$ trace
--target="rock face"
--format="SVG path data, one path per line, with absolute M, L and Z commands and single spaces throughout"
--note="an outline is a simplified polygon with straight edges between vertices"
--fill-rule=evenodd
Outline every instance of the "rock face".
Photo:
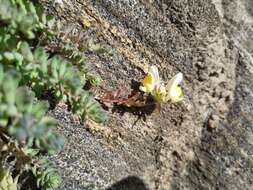
M 125 109 L 115 108 L 108 111 L 109 120 L 103 127 L 89 122 L 86 126 L 77 125 L 71 120 L 71 116 L 65 109 L 58 107 L 50 113 L 63 125 L 58 129 L 68 139 L 64 150 L 52 158 L 61 170 L 63 181 L 60 190 L 117 189 L 156 189 L 160 190 L 181 189 L 253 189 L 253 91 L 253 4 L 251 0 L 164 0 L 63 0 L 61 4 L 45 0 L 44 5 L 48 11 L 54 15 L 67 25 L 74 25 L 78 33 L 82 32 L 96 41 L 109 45 L 114 51 L 113 56 L 87 54 L 88 62 L 104 79 L 106 89 L 116 89 L 123 84 L 130 90 L 133 83 L 142 79 L 147 65 L 157 65 L 165 82 L 178 72 L 182 72 L 184 76 L 183 89 L 186 96 L 182 102 L 175 104 L 168 103 L 163 105 L 160 114 L 152 113 L 152 108 L 144 109 Z

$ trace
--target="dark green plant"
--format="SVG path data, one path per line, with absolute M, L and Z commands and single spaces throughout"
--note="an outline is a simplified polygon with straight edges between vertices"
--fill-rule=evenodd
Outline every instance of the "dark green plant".
M 77 47 L 70 43 L 62 42 L 62 46 L 56 51 L 53 49 L 44 48 L 40 42 L 41 36 L 48 39 L 54 39 L 57 35 L 55 32 L 57 23 L 43 13 L 43 9 L 39 6 L 28 0 L 0 0 L 0 163 L 1 171 L 8 171 L 8 179 L 19 179 L 15 176 L 11 177 L 12 173 L 8 161 L 10 157 L 15 157 L 15 162 L 14 167 L 19 176 L 25 171 L 31 171 L 37 180 L 37 187 L 48 190 L 56 188 L 59 184 L 61 180 L 57 171 L 49 161 L 43 157 L 44 153 L 52 154 L 58 151 L 63 147 L 64 139 L 54 131 L 57 123 L 53 118 L 45 116 L 49 108 L 49 104 L 52 99 L 57 102 L 63 101 L 68 105 L 73 114 L 77 114 L 83 121 L 88 118 L 99 123 L 106 121 L 106 116 L 104 111 L 100 105 L 94 98 L 92 93 L 83 89 L 84 85 L 88 82 L 94 85 L 98 85 L 101 79 L 85 65 L 85 60 L 84 56 Z M 45 101 L 40 101 L 46 97 L 49 101 L 49 103 Z
M 41 152 L 47 152 L 51 154 L 56 152 L 62 147 L 64 140 L 59 135 L 54 132 L 54 128 L 56 127 L 56 123 L 54 119 L 49 117 L 43 116 L 47 110 L 48 106 L 47 102 L 41 102 L 36 99 L 34 93 L 29 89 L 27 87 L 19 86 L 21 76 L 14 70 L 4 71 L 2 64 L 0 64 L 0 126 L 1 130 L 0 131 L 2 139 L 7 141 L 0 146 L 0 150 L 6 150 L 2 147 L 15 147 L 17 148 L 7 148 L 8 151 L 1 152 L 2 156 L 1 160 L 7 160 L 9 156 L 14 156 L 18 159 L 16 168 L 20 168 L 20 172 L 24 169 L 28 170 L 30 169 L 34 169 L 34 165 L 28 165 L 33 163 L 32 159 L 21 159 L 19 154 L 15 155 L 19 146 L 22 150 L 21 152 L 28 157 L 32 157 L 37 155 Z M 59 178 L 58 172 L 53 172 L 50 176 L 41 180 L 41 187 L 47 189 L 44 185 L 55 178 Z M 12 146 L 8 145 L 11 138 L 16 139 L 17 146 Z
M 35 177 L 36 176 L 37 181 L 36 182 L 38 187 L 44 187 L 44 189 L 50 190 L 56 188 L 60 184 L 61 180 L 60 176 L 58 174 L 57 170 L 53 168 L 53 165 L 46 159 L 42 159 L 38 161 L 32 169 L 32 172 Z
M 19 51 L 23 58 L 23 64 L 18 68 L 22 74 L 22 83 L 30 86 L 34 91 L 38 97 L 42 96 L 46 92 L 51 92 L 57 101 L 62 101 L 67 102 L 72 112 L 80 116 L 84 121 L 87 117 L 99 123 L 104 122 L 106 118 L 105 114 L 100 105 L 97 101 L 95 101 L 91 93 L 87 91 L 83 90 L 83 86 L 87 80 L 85 75 L 81 70 L 74 66 L 69 62 L 58 56 L 53 56 L 51 59 L 44 49 L 40 48 L 35 49 L 33 53 L 27 43 L 21 43 Z
M 90 93 L 82 90 L 82 89 L 88 79 L 92 84 L 97 84 L 100 82 L 100 78 L 90 73 L 83 63 L 83 59 L 79 52 L 67 46 L 63 46 L 65 50 L 66 56 L 69 60 L 64 59 L 57 56 L 49 59 L 49 56 L 43 48 L 33 48 L 24 40 L 24 36 L 18 34 L 21 33 L 27 34 L 17 27 L 16 27 L 20 21 L 12 20 L 7 16 L 2 15 L 0 14 L 0 18 L 2 17 L 7 26 L 2 28 L 4 29 L 2 41 L 0 38 L 0 46 L 5 47 L 0 55 L 6 64 L 5 67 L 12 67 L 20 72 L 22 76 L 22 83 L 26 85 L 32 85 L 35 89 L 36 94 L 50 91 L 57 99 L 57 101 L 62 101 L 66 102 L 74 113 L 78 113 L 83 121 L 87 117 L 99 123 L 106 120 L 105 114 L 101 106 L 89 95 L 87 101 L 82 101 L 82 96 L 88 97 L 84 94 Z M 7 9 L 11 9 L 11 12 L 17 12 L 21 11 L 20 19 L 23 19 L 27 21 L 26 13 L 31 9 L 33 14 L 29 17 L 29 22 L 33 26 L 28 27 L 30 31 L 26 38 L 31 38 L 39 31 L 43 29 L 50 32 L 50 27 L 47 27 L 45 19 L 47 17 L 43 14 L 39 16 L 35 14 L 36 10 L 32 3 L 24 0 L 25 4 L 21 7 L 29 7 L 28 10 L 20 8 L 17 5 L 12 8 L 11 3 L 6 3 Z M 13 35 L 7 33 L 11 30 L 15 31 Z M 74 107 L 80 107 L 80 110 L 72 109 Z M 70 104 L 73 103 L 80 104 L 79 106 Z M 91 104 L 95 106 L 87 106 Z M 84 110 L 85 107 L 89 110 Z M 32 15 L 36 15 L 33 18 Z

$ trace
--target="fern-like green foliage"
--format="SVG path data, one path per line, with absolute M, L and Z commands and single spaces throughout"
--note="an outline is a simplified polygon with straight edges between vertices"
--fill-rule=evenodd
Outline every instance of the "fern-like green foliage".
M 88 80 L 91 84 L 96 86 L 100 84 L 102 80 L 101 80 L 100 76 L 96 75 L 95 73 L 90 70 L 88 66 L 84 64 L 85 60 L 84 54 L 80 52 L 77 47 L 76 47 L 71 43 L 73 42 L 67 42 L 61 41 L 59 38 L 56 40 L 60 41 L 57 45 L 57 51 L 60 54 L 69 61 L 76 67 L 77 67 L 79 71 L 85 75 L 85 78 L 87 82 Z M 84 49 L 83 47 L 82 49 Z
M 69 62 L 58 56 L 55 56 L 49 59 L 49 56 L 43 48 L 37 48 L 33 53 L 27 43 L 23 43 L 19 45 L 21 46 L 19 51 L 23 58 L 22 65 L 17 67 L 21 72 L 23 74 L 22 79 L 23 79 L 22 83 L 30 86 L 35 92 L 38 97 L 42 96 L 46 92 L 51 92 L 54 96 L 57 101 L 62 101 L 66 102 L 74 113 L 79 115 L 83 120 L 89 118 L 99 123 L 104 122 L 106 118 L 104 112 L 99 103 L 95 101 L 91 93 L 87 91 L 83 90 L 83 86 L 86 80 L 86 75 L 76 67 Z
M 56 127 L 56 123 L 54 119 L 49 117 L 45 117 L 44 115 L 47 110 L 48 106 L 47 102 L 41 102 L 36 99 L 34 93 L 28 88 L 23 86 L 19 86 L 20 81 L 21 77 L 15 70 L 4 71 L 2 64 L 0 64 L 0 127 L 2 130 L 1 132 L 5 135 L 7 134 L 11 136 L 19 142 L 22 142 L 23 149 L 24 150 L 20 151 L 28 156 L 36 156 L 39 152 L 43 152 L 54 153 L 60 149 L 63 145 L 64 141 L 59 135 L 54 132 L 54 128 Z M 6 157 L 6 160 L 9 156 L 13 156 L 17 150 L 11 149 Z M 51 179 L 46 178 L 46 180 L 52 180 L 55 178 L 60 178 L 58 173 L 54 172 Z M 22 160 L 22 159 L 17 162 L 24 162 L 22 167 L 27 166 L 26 159 Z M 27 167 L 33 169 L 33 165 Z M 43 185 L 45 182 L 40 186 L 46 189 Z M 2 149 L 3 145 L 0 149 Z
M 45 117 L 44 115 L 47 110 L 48 106 L 48 102 L 41 102 L 37 101 L 33 92 L 26 87 L 19 86 L 19 84 L 21 77 L 15 70 L 9 70 L 5 72 L 4 71 L 2 64 L 0 64 L 0 103 L 1 101 L 0 110 L 0 126 L 8 130 L 8 133 L 12 135 L 20 141 L 26 141 L 29 147 L 33 147 L 35 142 L 36 147 L 51 152 L 57 151 L 63 145 L 63 140 L 56 134 L 52 130 L 56 125 L 56 121 L 49 117 Z
M 39 187 L 43 187 L 44 189 L 51 190 L 57 188 L 61 181 L 61 179 L 58 174 L 57 170 L 54 169 L 52 163 L 51 163 L 46 159 L 42 159 L 32 168 L 32 172 L 36 177 L 37 181 L 37 186 Z
M 8 157 L 15 157 L 15 170 L 20 174 L 24 171 L 31 171 L 36 178 L 38 187 L 47 190 L 53 189 L 57 187 L 61 181 L 58 172 L 48 160 L 44 158 L 42 153 L 47 153 L 52 154 L 61 149 L 64 143 L 64 139 L 54 131 L 58 123 L 52 118 L 45 115 L 49 107 L 50 100 L 65 102 L 73 113 L 79 115 L 83 121 L 88 118 L 99 123 L 106 121 L 106 116 L 104 111 L 100 105 L 94 98 L 92 93 L 83 89 L 84 85 L 88 82 L 94 85 L 98 85 L 101 81 L 100 77 L 93 73 L 85 64 L 85 60 L 83 54 L 75 47 L 67 43 L 63 43 L 59 51 L 51 51 L 41 46 L 38 40 L 40 36 L 46 36 L 46 38 L 51 39 L 57 36 L 54 31 L 55 26 L 55 21 L 44 14 L 43 10 L 40 6 L 34 5 L 33 1 L 25 0 L 0 0 L 0 157 L 1 167 L 8 168 Z M 12 178 L 11 170 L 7 169 L 9 178 Z M 40 101 L 46 97 L 49 101 Z
M 99 83 L 100 79 L 88 74 L 86 67 L 79 64 L 84 62 L 78 51 L 71 51 L 73 49 L 66 47 L 64 47 L 70 51 L 65 51 L 71 53 L 71 55 L 65 54 L 72 62 L 56 56 L 49 59 L 49 56 L 43 48 L 31 48 L 27 42 L 23 40 L 23 36 L 17 34 L 21 33 L 28 36 L 26 38 L 32 38 L 37 31 L 41 31 L 43 28 L 47 28 L 46 21 L 44 21 L 45 15 L 39 16 L 35 14 L 36 10 L 32 3 L 24 0 L 22 1 L 27 2 L 20 9 L 17 5 L 12 7 L 10 3 L 6 5 L 8 9 L 18 12 L 21 11 L 20 20 L 27 20 L 23 22 L 28 22 L 26 17 L 30 12 L 32 13 L 29 18 L 32 25 L 29 28 L 29 34 L 23 32 L 20 28 L 16 27 L 20 21 L 13 20 L 6 16 L 0 14 L 8 27 L 4 27 L 5 31 L 2 40 L 0 38 L 0 46 L 5 47 L 0 55 L 5 62 L 8 63 L 7 67 L 13 67 L 22 74 L 22 83 L 26 85 L 32 85 L 37 95 L 49 91 L 53 93 L 58 101 L 62 101 L 67 102 L 73 112 L 79 114 L 84 121 L 87 117 L 99 123 L 106 121 L 105 113 L 102 108 L 94 99 L 90 93 L 83 90 L 82 89 L 87 80 L 94 84 Z M 13 36 L 5 32 L 11 30 L 15 31 Z M 11 48 L 11 52 L 7 50 Z M 40 22 L 41 19 L 44 22 Z M 81 108 L 78 111 L 77 108 Z

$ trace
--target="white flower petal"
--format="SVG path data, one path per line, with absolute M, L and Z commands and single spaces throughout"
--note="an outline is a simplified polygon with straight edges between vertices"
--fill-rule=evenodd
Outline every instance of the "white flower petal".
M 158 69 L 155 65 L 152 65 L 149 70 L 149 72 L 152 76 L 154 80 L 155 84 L 155 85 L 160 83 L 160 79 Z
M 176 74 L 171 80 L 170 80 L 166 86 L 167 94 L 166 101 L 172 100 L 170 101 L 176 102 L 182 100 L 182 91 L 180 87 L 179 88 L 179 84 L 182 82 L 183 78 L 183 74 L 181 73 Z
M 181 72 L 177 74 L 168 82 L 168 84 L 166 86 L 167 91 L 170 91 L 170 89 L 174 88 L 180 84 L 182 82 L 183 78 L 183 74 Z

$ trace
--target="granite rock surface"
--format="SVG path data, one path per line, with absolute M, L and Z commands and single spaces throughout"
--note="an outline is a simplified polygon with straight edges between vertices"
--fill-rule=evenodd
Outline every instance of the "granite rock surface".
M 120 190 L 126 189 L 130 190 L 211 189 L 252 189 L 253 185 L 253 55 L 253 4 L 251 0 L 124 0 L 63 0 L 60 4 L 53 1 L 44 1 L 44 5 L 50 13 L 67 25 L 75 26 L 77 33 L 82 33 L 100 43 L 105 44 L 113 49 L 113 54 L 109 56 L 92 53 L 87 53 L 88 63 L 104 78 L 106 89 L 115 90 L 123 85 L 130 90 L 136 82 L 141 81 L 146 67 L 153 64 L 158 67 L 164 80 L 168 80 L 178 72 L 182 72 L 184 76 L 183 88 L 185 96 L 182 102 L 175 104 L 167 103 L 162 105 L 161 113 L 157 114 L 153 108 L 135 110 L 114 108 L 107 111 L 109 119 L 103 126 L 88 122 L 84 125 L 80 125 L 73 120 L 73 116 L 59 105 L 50 114 L 60 121 L 59 131 L 67 140 L 65 148 L 58 154 L 51 158 L 60 169 L 63 180 L 60 190 Z

